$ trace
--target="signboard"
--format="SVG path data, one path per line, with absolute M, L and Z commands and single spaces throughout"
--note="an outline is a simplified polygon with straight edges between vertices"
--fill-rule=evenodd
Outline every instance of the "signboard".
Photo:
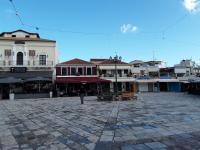
M 25 42 L 23 41 L 15 41 L 15 44 L 25 44 Z
M 27 70 L 27 68 L 25 67 L 11 67 L 10 70 L 11 73 L 25 73 Z

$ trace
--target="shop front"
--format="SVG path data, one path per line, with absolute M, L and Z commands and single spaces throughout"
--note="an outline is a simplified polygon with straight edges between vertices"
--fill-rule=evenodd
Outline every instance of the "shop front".
M 14 96 L 15 99 L 32 98 L 40 98 L 49 97 L 49 93 L 52 89 L 52 72 L 50 71 L 32 71 L 28 72 L 21 73 L 5 72 L 0 72 L 0 93 L 1 99 L 9 99 L 9 95 L 12 93 L 13 93 L 15 97 Z
M 102 90 L 102 87 L 106 87 L 107 84 L 109 86 L 110 81 L 101 79 L 98 77 L 57 77 L 55 82 L 56 84 L 57 95 L 60 96 L 78 96 L 79 94 L 80 87 L 83 86 L 85 90 L 85 94 L 88 96 L 96 96 L 100 91 L 98 90 Z M 104 88 L 103 88 L 104 90 L 106 89 Z

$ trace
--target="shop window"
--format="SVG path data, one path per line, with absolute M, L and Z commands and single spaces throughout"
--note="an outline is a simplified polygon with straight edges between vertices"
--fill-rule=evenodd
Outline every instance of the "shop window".
M 61 67 L 56 67 L 56 75 L 61 75 Z
M 105 74 L 108 72 L 106 70 L 102 70 L 102 74 L 106 75 Z
M 79 75 L 83 75 L 83 68 L 78 68 L 78 73 Z
M 71 68 L 71 75 L 76 75 L 76 68 Z
M 62 74 L 63 76 L 67 75 L 67 68 L 62 68 Z
M 39 58 L 39 65 L 46 65 L 46 55 L 40 55 Z
M 91 68 L 87 68 L 87 75 L 92 75 L 92 72 Z
M 121 77 L 122 75 L 122 70 L 117 70 L 119 76 Z
M 124 72 L 124 74 L 128 74 L 128 69 L 125 69 Z
M 97 74 L 97 70 L 96 67 L 92 67 L 92 74 L 95 75 Z

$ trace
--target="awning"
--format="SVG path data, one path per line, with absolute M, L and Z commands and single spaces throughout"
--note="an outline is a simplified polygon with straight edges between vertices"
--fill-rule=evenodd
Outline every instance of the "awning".
M 52 82 L 52 80 L 48 78 L 38 76 L 38 77 L 26 79 L 24 82 L 32 82 L 36 81 L 43 82 Z
M 124 77 L 126 78 L 120 77 L 118 77 L 117 80 L 117 82 L 136 82 L 136 79 L 134 78 Z M 112 82 L 116 82 L 116 79 L 114 78 L 105 77 L 102 79 L 108 80 Z
M 166 82 L 170 83 L 171 82 L 176 82 L 174 83 L 179 82 L 181 82 L 177 79 L 149 79 L 145 80 L 137 80 L 138 83 L 150 83 L 163 82 L 168 83 Z
M 22 80 L 18 78 L 10 77 L 6 77 L 8 78 L 0 78 L 0 84 L 9 84 L 18 83 L 22 83 Z
M 56 83 L 110 83 L 110 81 L 108 80 L 101 79 L 97 77 L 57 77 L 56 79 Z
M 51 78 L 52 80 L 53 71 L 28 71 L 24 73 L 13 73 L 9 71 L 0 71 L 0 78 L 11 77 L 19 78 L 25 80 L 30 78 L 34 78 L 40 76 L 40 77 Z

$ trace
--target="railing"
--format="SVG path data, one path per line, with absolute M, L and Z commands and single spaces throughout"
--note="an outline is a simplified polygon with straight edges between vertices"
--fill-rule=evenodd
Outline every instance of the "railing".
M 0 67 L 54 67 L 54 62 L 52 61 L 46 61 L 46 63 L 43 63 L 43 64 L 38 61 L 23 61 L 23 63 L 18 63 L 18 65 L 16 61 L 0 61 Z
M 101 75 L 99 76 L 101 77 L 115 77 L 115 74 L 103 74 Z M 117 77 L 129 77 L 129 75 L 127 74 L 118 74 Z

